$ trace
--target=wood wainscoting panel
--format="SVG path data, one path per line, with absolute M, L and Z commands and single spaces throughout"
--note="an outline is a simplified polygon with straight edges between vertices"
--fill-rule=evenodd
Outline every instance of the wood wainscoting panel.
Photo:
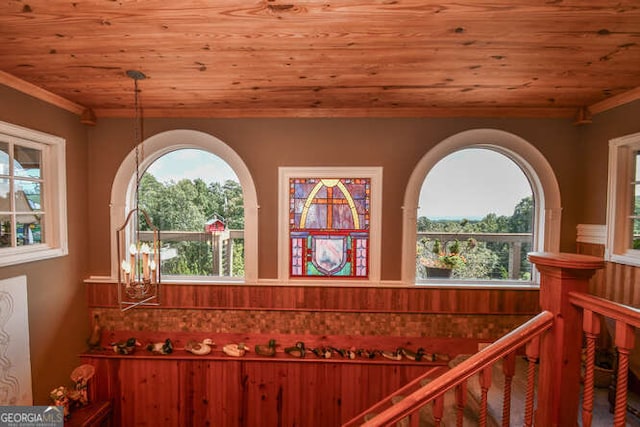
M 171 426 L 188 425 L 183 423 L 185 407 L 181 405 L 180 390 L 179 364 L 175 361 L 157 359 L 153 363 L 143 360 L 128 360 L 124 363 L 120 363 L 118 374 L 121 387 L 119 395 L 121 402 L 120 413 L 122 426 L 153 425 L 160 425 Z
M 161 425 L 166 426 L 214 425 L 220 427 L 291 426 L 339 426 L 435 365 L 426 363 L 406 361 L 331 360 L 248 358 L 155 356 L 88 354 L 81 355 L 82 362 L 96 366 L 96 373 L 90 389 L 90 400 L 110 400 L 113 405 L 113 426 Z
M 253 285 L 209 285 L 163 284 L 161 288 L 161 308 L 166 309 L 277 310 L 408 313 L 500 314 L 537 314 L 539 310 L 539 292 L 536 287 L 526 288 L 478 288 L 389 287 L 281 286 Z M 86 283 L 89 308 L 118 308 L 117 295 L 117 288 L 115 283 Z
M 597 271 L 591 279 L 589 283 L 589 292 L 594 295 L 634 307 L 640 307 L 640 289 L 638 289 L 638 282 L 640 279 L 640 268 L 635 266 L 628 265 L 610 262 L 606 262 L 604 270 Z M 605 248 L 603 244 L 577 242 L 577 253 L 602 257 L 604 256 Z

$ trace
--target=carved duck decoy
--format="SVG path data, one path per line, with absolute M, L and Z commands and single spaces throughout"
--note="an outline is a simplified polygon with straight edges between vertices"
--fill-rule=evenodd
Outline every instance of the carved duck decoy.
M 357 353 L 356 349 L 352 347 L 352 348 L 346 350 L 345 355 L 347 358 L 352 360 L 356 358 L 357 354 Z
M 89 350 L 95 350 L 100 348 L 101 341 L 102 335 L 102 329 L 99 323 L 99 317 L 96 313 L 94 316 L 94 322 L 91 334 L 87 340 L 87 345 L 89 346 Z
M 305 346 L 303 342 L 298 342 L 292 347 L 288 347 L 284 349 L 285 353 L 286 353 L 294 357 L 303 358 L 305 357 L 306 350 Z
M 256 354 L 263 356 L 271 356 L 269 357 L 275 356 L 276 352 L 276 340 L 274 339 L 270 339 L 267 345 L 256 345 L 254 349 L 255 349 Z
M 240 343 L 238 344 L 228 344 L 223 347 L 222 350 L 224 353 L 230 356 L 237 357 L 241 357 L 245 355 L 246 351 L 250 350 L 249 349 L 244 343 Z
M 432 359 L 432 355 L 425 353 L 424 349 L 420 348 L 415 352 L 405 348 L 401 348 L 400 351 L 406 358 L 413 361 L 430 360 L 431 357 Z
M 336 347 L 331 347 L 331 350 L 336 353 L 340 355 L 341 357 L 345 357 L 346 353 L 346 350 L 342 349 L 334 348 Z
M 392 352 L 388 351 L 382 351 L 381 354 L 384 357 L 391 360 L 401 360 L 402 358 L 402 353 L 401 353 L 398 348 L 397 350 Z
M 130 338 L 125 341 L 121 341 L 110 344 L 115 353 L 125 355 L 132 354 L 135 350 L 136 347 L 142 345 L 134 338 Z
M 365 358 L 374 359 L 378 353 L 378 351 L 377 350 L 357 349 L 355 352 L 357 356 Z
M 326 359 L 331 358 L 333 353 L 331 349 L 331 348 L 326 347 L 322 347 L 320 348 L 316 348 L 310 349 L 317 357 Z
M 148 344 L 146 348 L 149 351 L 156 354 L 169 354 L 173 352 L 173 344 L 168 337 L 164 342 L 152 343 Z
M 215 344 L 212 339 L 207 338 L 199 342 L 192 340 L 188 341 L 185 346 L 185 350 L 193 354 L 198 355 L 204 355 L 208 354 L 212 351 L 212 347 L 216 345 Z

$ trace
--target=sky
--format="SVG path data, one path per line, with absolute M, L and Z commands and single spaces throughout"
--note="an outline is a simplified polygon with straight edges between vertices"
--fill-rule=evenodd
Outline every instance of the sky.
M 454 153 L 446 157 L 436 164 L 428 174 L 420 192 L 418 216 L 426 216 L 431 219 L 454 218 L 480 219 L 489 213 L 510 216 L 519 200 L 532 195 L 531 187 L 523 172 L 512 160 L 497 152 L 487 149 L 466 149 Z
M 515 163 L 500 153 L 486 149 L 465 149 L 449 155 L 436 164 L 427 176 L 420 192 L 418 216 L 426 216 L 432 219 L 449 218 L 480 219 L 489 213 L 510 216 L 519 201 L 532 194 L 530 185 L 525 175 Z M 211 153 L 195 149 L 183 149 L 169 153 L 155 161 L 147 170 L 162 182 L 178 181 L 184 178 L 193 179 L 200 178 L 207 182 L 223 182 L 229 179 L 238 180 L 235 174 L 226 162 Z
M 217 182 L 223 183 L 229 179 L 239 182 L 237 176 L 228 164 L 217 156 L 202 150 L 192 149 L 181 149 L 169 153 L 156 160 L 146 171 L 150 173 L 159 181 L 165 183 L 172 181 L 177 182 L 185 178 L 192 180 L 199 178 L 208 183 Z

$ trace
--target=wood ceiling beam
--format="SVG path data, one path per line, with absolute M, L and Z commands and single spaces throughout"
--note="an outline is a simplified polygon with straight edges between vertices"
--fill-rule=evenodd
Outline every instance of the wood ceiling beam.
M 620 94 L 618 95 L 612 96 L 602 101 L 593 104 L 588 107 L 590 112 L 593 114 L 597 114 L 614 108 L 625 104 L 633 102 L 640 99 L 640 87 L 636 87 L 636 88 Z
M 418 108 L 388 107 L 366 108 L 221 108 L 181 108 L 177 109 L 145 108 L 144 113 L 145 118 L 290 118 L 435 118 L 449 118 L 453 117 L 466 118 L 570 118 L 575 115 L 576 109 L 571 107 L 540 108 L 520 107 L 486 107 Z M 109 117 L 113 118 L 132 117 L 134 111 L 127 109 L 95 109 L 96 115 L 101 118 Z
M 195 109 L 145 109 L 145 117 L 198 117 L 207 118 L 292 117 L 475 117 L 565 118 L 575 114 L 575 108 L 511 108 L 507 107 L 469 108 L 461 108 L 355 108 L 333 109 L 316 108 L 296 109 L 268 108 L 264 109 L 235 109 L 231 108 Z M 0 71 L 0 84 L 4 85 L 68 111 L 81 116 L 89 110 L 83 106 L 16 77 L 4 71 Z M 588 106 L 589 112 L 593 114 L 597 114 L 640 99 L 640 86 L 631 90 Z M 131 117 L 131 111 L 124 109 L 95 109 L 95 115 L 99 117 Z
M 85 111 L 85 107 L 60 96 L 39 87 L 5 72 L 0 70 L 0 84 L 10 87 L 25 94 L 46 102 L 52 105 L 56 106 L 80 116 Z

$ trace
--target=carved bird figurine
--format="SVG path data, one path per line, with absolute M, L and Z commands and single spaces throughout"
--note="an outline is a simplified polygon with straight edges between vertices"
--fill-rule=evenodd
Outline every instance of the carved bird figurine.
M 204 355 L 208 354 L 212 351 L 212 347 L 216 345 L 215 344 L 212 339 L 206 338 L 202 341 L 198 342 L 191 340 L 186 343 L 185 350 L 193 354 L 198 355 Z
M 222 351 L 226 354 L 230 356 L 237 357 L 241 357 L 245 355 L 245 352 L 249 350 L 249 349 L 244 343 L 240 343 L 238 344 L 228 344 L 223 347 Z
M 274 339 L 270 339 L 267 345 L 257 345 L 255 346 L 255 350 L 256 354 L 263 356 L 275 356 L 276 352 L 276 340 Z
M 382 356 L 388 359 L 393 360 L 401 360 L 402 358 L 402 353 L 401 353 L 398 348 L 397 350 L 392 352 L 388 351 L 383 351 L 381 352 Z
M 345 353 L 345 355 L 347 358 L 352 360 L 356 358 L 357 354 L 357 352 L 355 348 L 351 347 L 352 348 L 347 349 Z
M 142 345 L 134 338 L 130 338 L 125 341 L 116 342 L 110 344 L 115 353 L 125 355 L 131 354 L 134 352 L 136 347 Z
M 305 357 L 306 350 L 303 342 L 298 342 L 292 347 L 288 347 L 284 349 L 285 353 L 286 353 L 294 357 L 303 358 Z
M 374 350 L 358 349 L 357 351 L 356 349 L 356 354 L 361 357 L 372 359 L 374 359 L 378 353 L 378 351 Z
M 346 353 L 346 350 L 342 349 L 339 349 L 335 347 L 331 347 L 331 350 L 336 353 L 340 355 L 341 357 L 345 357 Z
M 95 350 L 100 347 L 102 334 L 102 329 L 99 322 L 99 317 L 96 313 L 94 316 L 94 320 L 91 334 L 87 340 L 87 345 L 89 346 L 89 350 Z
M 309 350 L 314 353 L 317 357 L 327 359 L 332 357 L 333 351 L 328 347 L 323 347 L 319 348 L 313 348 Z
M 146 348 L 149 351 L 156 354 L 169 354 L 173 352 L 173 345 L 170 339 L 168 337 L 164 342 L 152 343 L 148 344 Z
M 400 351 L 407 359 L 414 361 L 431 360 L 432 356 L 431 354 L 425 353 L 424 349 L 420 348 L 415 352 L 405 348 L 401 348 Z

